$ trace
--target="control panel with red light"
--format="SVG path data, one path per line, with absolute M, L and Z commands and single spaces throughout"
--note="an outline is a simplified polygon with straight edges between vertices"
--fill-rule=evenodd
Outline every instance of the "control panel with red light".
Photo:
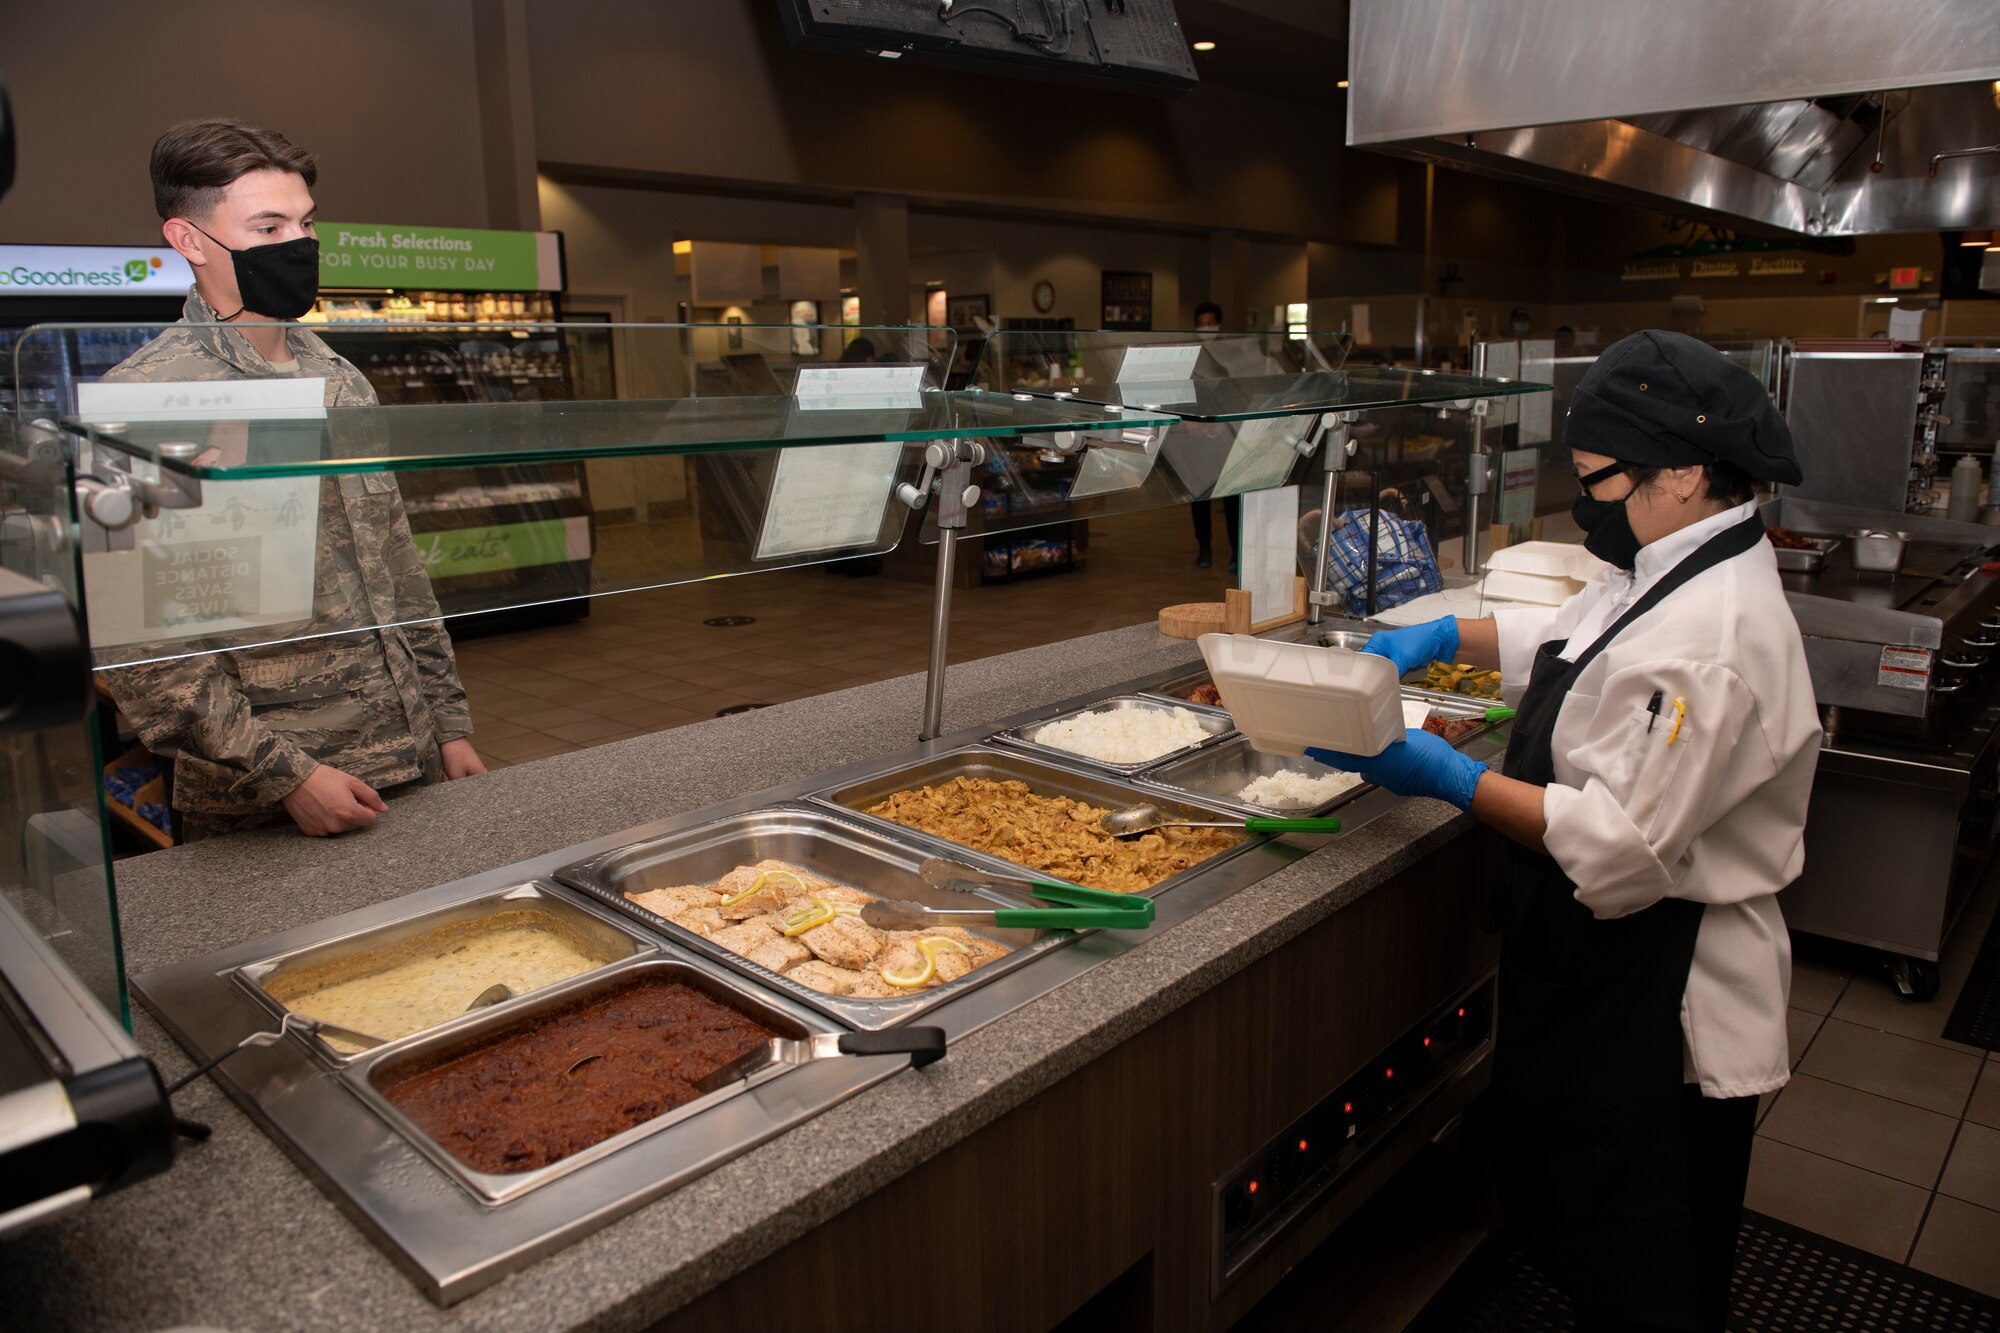
M 1356 1164 L 1413 1111 L 1484 1055 L 1492 1030 L 1494 980 L 1490 976 L 1472 990 L 1439 1009 L 1380 1054 L 1214 1185 L 1216 1248 L 1215 1282 L 1218 1290 L 1260 1252 L 1318 1205 Z

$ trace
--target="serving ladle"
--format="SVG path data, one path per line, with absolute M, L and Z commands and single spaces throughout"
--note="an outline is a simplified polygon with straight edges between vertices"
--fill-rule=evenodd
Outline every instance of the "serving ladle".
M 1252 817 L 1222 820 L 1195 820 L 1169 817 L 1153 803 L 1143 803 L 1108 812 L 1100 819 L 1103 830 L 1117 837 L 1135 836 L 1163 827 L 1209 827 L 1235 829 L 1250 832 L 1295 832 L 1329 834 L 1341 831 L 1341 821 L 1334 817 Z

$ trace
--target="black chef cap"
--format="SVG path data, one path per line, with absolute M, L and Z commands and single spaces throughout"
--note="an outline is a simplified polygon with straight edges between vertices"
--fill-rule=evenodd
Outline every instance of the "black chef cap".
M 1629 463 L 1660 467 L 1694 466 L 1720 461 L 1732 464 L 1757 480 L 1795 484 L 1802 480 L 1788 426 L 1778 414 L 1762 382 L 1705 343 L 1679 333 L 1651 329 L 1622 338 L 1603 353 L 1578 384 L 1566 423 L 1566 441 L 1573 447 Z

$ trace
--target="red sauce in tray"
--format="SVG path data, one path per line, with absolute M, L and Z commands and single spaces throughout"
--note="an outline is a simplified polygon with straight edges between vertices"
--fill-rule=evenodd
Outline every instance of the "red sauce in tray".
M 524 1023 L 481 1045 L 377 1084 L 386 1098 L 463 1164 L 486 1173 L 519 1173 L 549 1165 L 699 1097 L 695 1082 L 776 1036 L 775 1032 L 693 987 L 671 978 L 646 978 Z

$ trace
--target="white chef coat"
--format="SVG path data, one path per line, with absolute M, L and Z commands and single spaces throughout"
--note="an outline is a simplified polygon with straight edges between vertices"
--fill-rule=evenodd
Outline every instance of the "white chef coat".
M 1551 741 L 1556 781 L 1547 788 L 1545 847 L 1577 889 L 1574 896 L 1600 918 L 1620 918 L 1669 896 L 1706 903 L 1681 1010 L 1686 1078 L 1715 1099 L 1760 1094 L 1784 1085 L 1789 1072 L 1786 1014 L 1791 970 L 1789 941 L 1775 895 L 1803 869 L 1803 832 L 1821 732 L 1799 630 L 1783 594 L 1771 545 L 1758 546 L 1696 576 L 1620 633 L 1577 677 L 1559 712 Z M 1507 698 L 1525 691 L 1539 644 L 1566 638 L 1563 658 L 1574 660 L 1660 577 L 1709 539 L 1756 512 L 1748 502 L 1643 547 L 1631 572 L 1611 570 L 1559 607 L 1494 611 Z M 1648 710 L 1655 692 L 1663 696 L 1659 715 Z

